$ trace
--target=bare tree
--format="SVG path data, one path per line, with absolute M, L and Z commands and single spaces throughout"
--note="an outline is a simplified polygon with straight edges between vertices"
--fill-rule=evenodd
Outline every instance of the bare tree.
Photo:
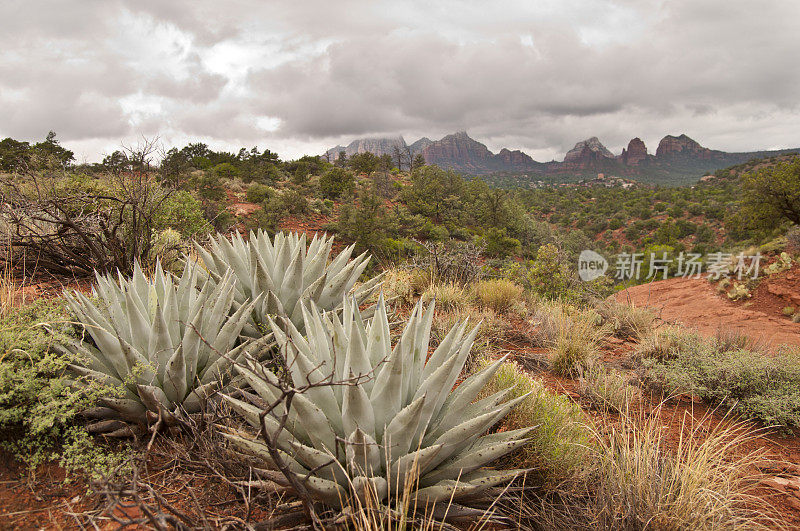
M 23 266 L 31 274 L 43 271 L 53 274 L 84 276 L 94 271 L 107 272 L 118 269 L 124 273 L 132 271 L 134 261 L 148 255 L 157 214 L 170 193 L 161 187 L 150 172 L 153 153 L 157 150 L 155 141 L 145 140 L 135 147 L 125 147 L 127 164 L 111 174 L 110 182 L 73 180 L 63 170 L 56 172 L 40 172 L 29 168 L 18 174 L 7 175 L 0 178 L 0 224 L 3 230 L 1 261 Z

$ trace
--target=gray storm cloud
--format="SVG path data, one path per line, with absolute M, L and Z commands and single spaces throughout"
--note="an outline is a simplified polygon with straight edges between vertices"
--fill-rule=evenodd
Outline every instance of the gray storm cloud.
M 129 138 L 158 134 L 171 143 L 199 139 L 223 149 L 255 144 L 277 150 L 285 157 L 317 152 L 358 135 L 393 134 L 436 136 L 463 128 L 492 147 L 522 148 L 541 161 L 560 156 L 579 139 L 596 135 L 617 151 L 633 136 L 641 136 L 652 149 L 663 134 L 685 132 L 711 147 L 732 151 L 800 145 L 800 71 L 793 66 L 800 39 L 795 27 L 800 15 L 800 3 L 793 0 L 648 2 L 571 0 L 563 2 L 450 2 L 310 2 L 4 2 L 0 7 L 0 136 L 35 139 L 52 129 L 90 161 Z

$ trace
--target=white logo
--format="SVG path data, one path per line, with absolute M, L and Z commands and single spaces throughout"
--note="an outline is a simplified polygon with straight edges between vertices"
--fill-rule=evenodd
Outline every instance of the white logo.
M 603 256 L 591 250 L 584 250 L 579 254 L 578 265 L 578 273 L 581 280 L 586 281 L 591 281 L 598 278 L 604 274 L 608 267 L 608 263 Z

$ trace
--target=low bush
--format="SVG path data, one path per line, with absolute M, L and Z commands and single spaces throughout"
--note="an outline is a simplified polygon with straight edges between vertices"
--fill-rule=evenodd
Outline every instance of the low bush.
M 531 426 L 538 426 L 531 435 L 532 441 L 514 455 L 520 461 L 519 465 L 534 467 L 554 478 L 564 478 L 578 475 L 587 466 L 591 445 L 591 432 L 587 425 L 588 421 L 580 407 L 565 396 L 551 392 L 539 381 L 512 362 L 505 362 L 485 387 L 483 393 L 488 396 L 503 389 L 512 388 L 510 398 L 515 398 L 530 393 L 506 418 L 502 424 L 503 429 L 510 430 Z M 490 362 L 483 360 L 480 365 L 485 366 Z
M 97 396 L 110 392 L 96 384 L 79 390 L 67 381 L 67 365 L 74 360 L 51 349 L 55 342 L 73 335 L 63 300 L 57 299 L 50 301 L 41 299 L 11 314 L 0 322 L 0 430 L 3 434 L 0 444 L 33 470 L 37 465 L 55 458 L 67 456 L 75 468 L 91 468 L 92 455 L 101 456 L 105 451 L 89 451 L 93 444 L 83 429 L 77 426 L 77 416 L 84 409 L 93 405 Z M 76 445 L 80 439 L 80 452 Z
M 716 340 L 705 341 L 695 335 L 687 334 L 671 339 L 672 343 L 664 356 L 664 348 L 639 352 L 643 355 L 652 354 L 658 355 L 643 360 L 651 382 L 668 393 L 690 393 L 714 405 L 721 405 L 747 418 L 760 421 L 770 426 L 779 426 L 786 429 L 800 426 L 800 351 L 784 349 L 771 356 L 730 345 L 728 349 Z
M 485 308 L 489 308 L 499 312 L 504 312 L 522 296 L 523 288 L 515 283 L 507 279 L 489 279 L 480 281 L 475 285 L 474 290 L 475 296 L 480 305 Z
M 246 200 L 251 203 L 261 203 L 268 199 L 274 195 L 274 189 L 266 185 L 258 183 L 252 183 L 247 189 L 246 196 Z

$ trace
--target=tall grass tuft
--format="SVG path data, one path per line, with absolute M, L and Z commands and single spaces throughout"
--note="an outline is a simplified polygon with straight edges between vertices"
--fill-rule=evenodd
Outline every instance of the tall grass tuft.
M 759 436 L 744 424 L 725 421 L 711 427 L 709 417 L 696 421 L 687 415 L 683 420 L 677 446 L 674 451 L 667 447 L 667 436 L 657 412 L 641 420 L 624 415 L 621 423 L 606 435 L 595 434 L 599 447 L 596 488 L 594 498 L 597 529 L 740 529 L 767 528 L 755 519 L 754 507 L 764 507 L 764 503 L 751 493 L 762 475 L 752 472 L 754 463 L 764 456 L 762 451 L 742 452 L 742 446 Z
M 603 411 L 611 411 L 619 413 L 627 413 L 632 400 L 638 396 L 638 389 L 628 383 L 623 375 L 611 369 L 607 369 L 600 364 L 593 364 L 588 367 L 579 371 L 579 392 L 597 408 Z
M 625 339 L 632 337 L 635 339 L 639 339 L 651 331 L 656 320 L 656 314 L 650 309 L 637 307 L 631 304 L 624 304 L 608 300 L 601 304 L 598 308 L 598 310 L 602 318 L 616 336 Z

